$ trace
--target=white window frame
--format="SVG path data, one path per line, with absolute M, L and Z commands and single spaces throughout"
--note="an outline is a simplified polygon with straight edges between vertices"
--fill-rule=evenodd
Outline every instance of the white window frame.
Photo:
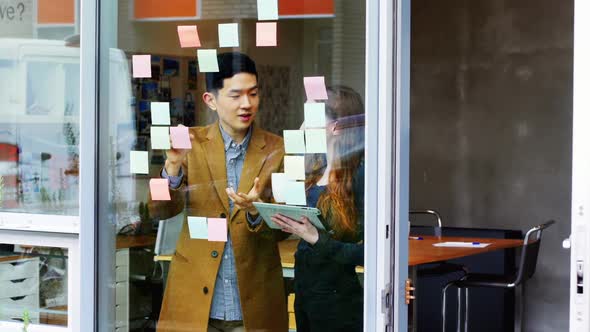
M 37 324 L 33 324 L 29 325 L 28 332 L 80 332 L 80 300 L 78 295 L 80 287 L 80 274 L 78 273 L 80 266 L 80 254 L 79 243 L 77 235 L 72 234 L 20 231 L 0 230 L 0 243 L 19 245 L 37 246 L 48 247 L 63 248 L 68 250 L 67 272 L 68 302 L 68 327 Z M 23 323 L 0 321 L 0 331 L 5 332 L 22 332 Z

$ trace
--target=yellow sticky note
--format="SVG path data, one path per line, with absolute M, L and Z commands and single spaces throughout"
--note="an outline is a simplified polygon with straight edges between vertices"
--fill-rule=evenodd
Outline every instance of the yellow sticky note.
M 278 0 L 258 0 L 257 3 L 258 20 L 262 21 L 267 20 L 278 20 Z
M 306 149 L 306 153 L 327 153 L 326 129 L 306 129 L 305 132 Z
M 305 183 L 303 182 L 291 181 L 287 181 L 285 191 L 284 191 L 286 203 L 290 205 L 306 205 Z
M 287 185 L 288 179 L 285 173 L 272 173 L 271 178 L 272 192 L 274 200 L 278 203 L 286 203 L 286 198 L 285 192 L 287 189 Z
M 196 25 L 190 25 L 188 26 L 178 26 L 177 29 L 180 44 L 182 48 L 193 47 L 200 47 L 201 45 Z
M 152 126 L 150 134 L 151 141 L 151 145 L 152 149 L 162 149 L 167 150 L 171 148 L 170 142 L 169 127 L 165 126 L 159 127 Z
M 133 174 L 148 174 L 149 172 L 148 151 L 130 151 L 130 172 Z
M 288 179 L 293 180 L 305 180 L 305 161 L 304 156 L 284 156 L 284 167 L 285 173 Z
M 152 125 L 170 125 L 170 117 L 169 102 L 151 102 L 150 110 L 151 112 Z
M 304 131 L 300 130 L 284 130 L 283 133 L 285 148 L 285 153 L 290 154 L 302 154 L 306 153 L 304 135 Z
M 198 49 L 197 52 L 199 71 L 202 72 L 219 72 L 219 68 L 217 58 L 217 51 L 214 49 Z
M 227 24 L 218 24 L 219 47 L 239 47 L 239 43 L 238 24 L 236 23 L 231 23 Z
M 325 107 L 325 103 L 304 103 L 304 114 L 305 128 L 325 128 L 326 126 Z
M 276 22 L 257 22 L 256 25 L 256 46 L 263 47 L 272 47 L 277 46 L 277 26 Z

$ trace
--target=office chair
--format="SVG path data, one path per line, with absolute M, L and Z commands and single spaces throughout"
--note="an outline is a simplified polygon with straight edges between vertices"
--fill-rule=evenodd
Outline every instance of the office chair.
M 483 287 L 508 289 L 520 286 L 519 320 L 518 325 L 521 330 L 518 331 L 523 332 L 525 327 L 525 304 L 525 282 L 532 277 L 535 271 L 541 242 L 542 231 L 555 223 L 554 219 L 550 221 L 532 228 L 526 233 L 523 243 L 520 260 L 517 272 L 513 275 L 500 275 L 477 273 L 468 273 L 462 278 L 458 280 L 449 282 L 443 289 L 442 296 L 443 307 L 442 308 L 442 331 L 444 332 L 446 327 L 446 295 L 447 289 L 451 286 L 457 287 L 457 301 L 458 305 L 457 316 L 457 330 L 460 331 L 461 324 L 462 296 L 462 290 L 465 289 L 465 315 L 462 326 L 464 331 L 468 331 L 468 317 L 469 313 L 468 290 L 471 287 Z

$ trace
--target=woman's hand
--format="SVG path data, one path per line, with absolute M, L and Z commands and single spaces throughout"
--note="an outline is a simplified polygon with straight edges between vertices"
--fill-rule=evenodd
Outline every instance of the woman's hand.
M 313 245 L 318 241 L 319 237 L 319 233 L 317 229 L 310 221 L 307 217 L 303 216 L 301 217 L 300 221 L 295 220 L 289 217 L 285 216 L 281 214 L 277 214 L 273 216 L 272 215 L 271 220 L 281 227 L 284 232 L 295 234 L 297 235 L 307 242 Z

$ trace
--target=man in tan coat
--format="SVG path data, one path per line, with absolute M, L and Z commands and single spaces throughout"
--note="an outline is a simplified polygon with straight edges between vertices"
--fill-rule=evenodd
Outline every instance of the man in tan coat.
M 241 331 L 288 331 L 288 321 L 281 264 L 276 241 L 282 236 L 266 226 L 252 205 L 252 201 L 267 201 L 271 199 L 270 182 L 271 174 L 281 171 L 284 152 L 283 139 L 255 126 L 253 122 L 259 107 L 258 80 L 255 63 L 242 53 L 225 53 L 218 56 L 219 72 L 206 74 L 207 91 L 203 96 L 204 102 L 218 115 L 219 121 L 206 127 L 189 128 L 192 146 L 190 150 L 168 149 L 166 162 L 161 176 L 170 180 L 171 201 L 150 201 L 151 213 L 164 220 L 185 210 L 187 216 L 226 218 L 228 228 L 228 242 L 212 242 L 201 239 L 191 239 L 188 224 L 184 223 L 171 264 L 158 325 L 158 332 Z

